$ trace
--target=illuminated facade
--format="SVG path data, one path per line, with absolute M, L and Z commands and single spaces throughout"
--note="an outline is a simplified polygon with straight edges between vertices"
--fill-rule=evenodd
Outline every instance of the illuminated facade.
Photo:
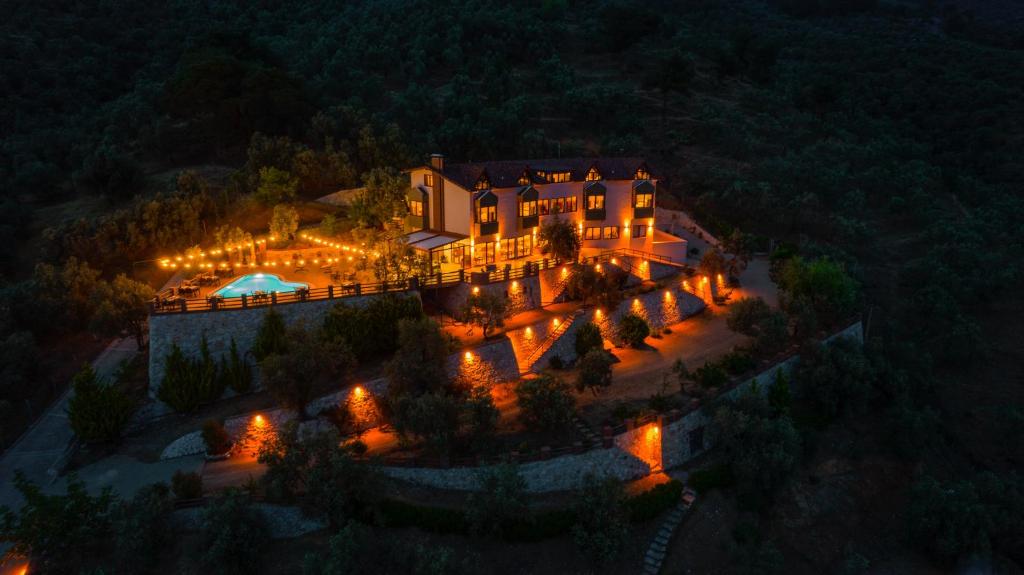
M 540 256 L 537 237 L 541 225 L 556 218 L 572 221 L 580 234 L 584 253 L 603 250 L 625 248 L 654 253 L 665 249 L 658 243 L 672 244 L 673 256 L 685 258 L 685 241 L 675 238 L 668 242 L 658 242 L 654 225 L 657 178 L 643 158 L 587 158 L 447 164 L 443 156 L 434 154 L 429 164 L 408 170 L 411 184 L 407 196 L 409 211 L 406 221 L 411 246 L 430 252 L 432 260 L 446 269 L 508 264 Z

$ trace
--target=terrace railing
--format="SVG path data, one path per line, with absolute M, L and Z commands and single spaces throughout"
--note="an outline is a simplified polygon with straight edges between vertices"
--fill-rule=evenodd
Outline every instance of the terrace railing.
M 463 283 L 481 285 L 533 276 L 544 270 L 560 265 L 559 260 L 545 260 L 526 262 L 520 266 L 488 271 L 475 272 L 462 270 L 433 274 L 426 277 L 411 277 L 402 281 L 371 283 L 349 283 L 289 292 L 273 292 L 257 295 L 244 295 L 236 297 L 211 296 L 194 298 L 173 298 L 163 291 L 150 306 L 150 313 L 154 315 L 246 309 L 301 302 L 335 299 L 365 295 L 403 292 L 418 289 L 447 287 Z

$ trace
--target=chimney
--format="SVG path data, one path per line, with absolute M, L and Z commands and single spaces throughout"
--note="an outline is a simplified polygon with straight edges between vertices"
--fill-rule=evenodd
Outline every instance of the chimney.
M 443 172 L 444 168 L 444 155 L 439 153 L 435 153 L 430 155 L 430 164 L 433 169 Z

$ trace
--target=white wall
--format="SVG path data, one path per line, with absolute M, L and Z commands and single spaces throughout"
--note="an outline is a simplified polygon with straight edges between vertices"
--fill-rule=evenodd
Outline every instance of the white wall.
M 471 215 L 472 193 L 447 179 L 444 185 L 444 207 L 445 231 L 463 234 L 467 236 L 471 235 L 471 226 L 472 222 Z

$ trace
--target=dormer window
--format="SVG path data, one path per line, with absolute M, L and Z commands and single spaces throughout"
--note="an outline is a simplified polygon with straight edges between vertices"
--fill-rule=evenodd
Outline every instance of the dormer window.
M 490 189 L 490 182 L 485 172 L 479 178 L 474 186 L 474 190 L 483 190 Z
M 523 174 L 519 177 L 518 181 L 518 185 L 523 186 L 527 186 L 531 184 L 531 180 L 527 172 L 523 172 Z
M 477 192 L 475 202 L 474 211 L 479 235 L 490 235 L 498 232 L 498 217 L 497 212 L 498 198 L 492 191 Z
M 632 196 L 633 218 L 648 218 L 654 216 L 655 188 L 653 184 L 647 180 L 639 180 L 634 182 Z
M 497 218 L 496 205 L 480 205 L 478 208 L 478 222 L 482 224 L 487 224 L 496 222 Z
M 601 179 L 600 173 L 592 166 L 585 176 L 585 181 L 597 181 Z
M 637 170 L 634 176 L 634 179 L 639 180 L 647 180 L 651 179 L 650 173 L 645 166 L 640 166 Z
M 536 177 L 548 183 L 563 183 L 571 181 L 571 171 L 551 171 L 537 170 L 535 173 Z
M 434 187 L 434 174 L 428 172 L 423 174 L 423 185 L 427 187 Z

